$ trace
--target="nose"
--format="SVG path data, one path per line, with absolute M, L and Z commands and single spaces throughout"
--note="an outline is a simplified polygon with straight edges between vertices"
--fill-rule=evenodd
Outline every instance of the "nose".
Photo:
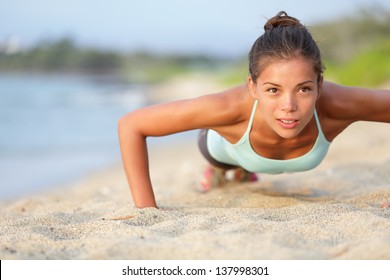
M 281 102 L 281 110 L 287 112 L 292 112 L 297 110 L 297 104 L 295 96 L 292 94 L 285 94 L 282 99 Z

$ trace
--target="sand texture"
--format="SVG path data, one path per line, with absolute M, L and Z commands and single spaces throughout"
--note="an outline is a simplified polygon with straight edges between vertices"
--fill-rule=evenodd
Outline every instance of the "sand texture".
M 333 144 L 326 160 L 316 169 L 308 172 L 282 175 L 263 175 L 260 182 L 249 184 L 230 184 L 222 188 L 214 189 L 206 194 L 197 192 L 196 185 L 205 163 L 196 148 L 196 138 L 183 145 L 165 145 L 150 150 L 152 178 L 160 210 L 152 209 L 136 209 L 132 204 L 127 185 L 121 166 L 117 166 L 69 186 L 64 186 L 52 192 L 1 203 L 0 232 L 0 259 L 390 259 L 390 208 L 381 208 L 382 203 L 390 202 L 390 129 L 389 124 L 357 123 L 345 131 Z

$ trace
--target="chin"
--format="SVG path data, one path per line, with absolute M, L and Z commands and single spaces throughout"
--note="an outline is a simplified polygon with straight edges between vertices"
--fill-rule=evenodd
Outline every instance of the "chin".
M 291 139 L 296 137 L 301 133 L 302 129 L 286 129 L 280 130 L 276 131 L 278 135 L 282 138 L 287 139 Z
M 294 138 L 299 134 L 297 133 L 278 133 L 279 136 L 284 139 L 290 139 Z

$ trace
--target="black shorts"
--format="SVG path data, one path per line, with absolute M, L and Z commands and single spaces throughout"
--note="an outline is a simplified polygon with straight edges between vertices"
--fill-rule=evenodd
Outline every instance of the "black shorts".
M 198 142 L 198 146 L 202 154 L 210 164 L 216 167 L 228 170 L 229 169 L 235 169 L 239 167 L 237 166 L 227 164 L 220 162 L 214 159 L 210 154 L 207 147 L 207 137 L 208 129 L 203 129 L 199 131 Z

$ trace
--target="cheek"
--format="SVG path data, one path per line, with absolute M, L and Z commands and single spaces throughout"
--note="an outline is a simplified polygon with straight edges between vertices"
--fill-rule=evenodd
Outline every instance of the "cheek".
M 264 120 L 268 123 L 272 122 L 272 120 L 276 117 L 274 117 L 277 113 L 275 112 L 279 111 L 277 109 L 277 104 L 269 103 L 263 104 L 265 103 L 259 103 L 261 104 L 260 109 L 259 107 L 263 120 Z
M 280 107 L 280 105 L 277 99 L 261 98 L 263 99 L 259 99 L 259 103 L 261 107 L 260 107 L 263 114 L 266 118 L 269 117 L 271 117 L 274 113 L 278 111 Z
M 318 96 L 314 96 L 313 98 L 307 100 L 302 104 L 304 109 L 307 111 L 311 112 L 311 113 L 313 112 L 316 105 L 317 97 Z

